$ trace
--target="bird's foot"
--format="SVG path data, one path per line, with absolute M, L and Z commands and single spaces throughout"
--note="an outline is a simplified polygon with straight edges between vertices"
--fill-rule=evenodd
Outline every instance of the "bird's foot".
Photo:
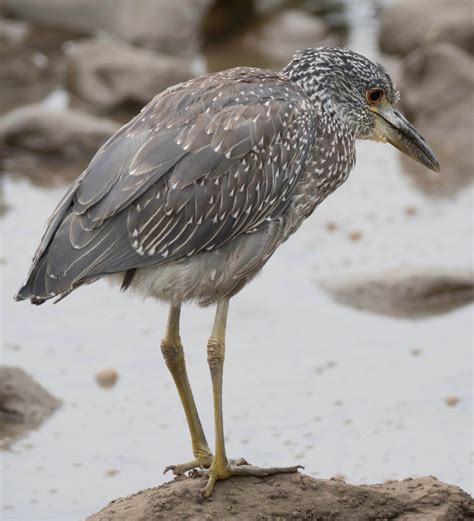
M 226 479 L 232 476 L 243 476 L 266 477 L 272 475 L 283 473 L 295 473 L 304 466 L 299 465 L 287 467 L 259 467 L 248 464 L 243 458 L 235 461 L 230 460 L 226 465 L 216 465 L 215 459 L 209 469 L 201 469 L 193 471 L 192 476 L 208 476 L 207 484 L 199 491 L 203 497 L 210 497 L 213 491 L 215 484 L 218 480 Z
M 181 464 L 167 466 L 164 470 L 164 474 L 169 471 L 172 471 L 175 476 L 181 475 L 188 471 L 201 468 L 202 469 L 208 469 L 211 465 L 213 460 L 213 456 L 210 451 L 198 456 L 193 460 L 189 462 Z

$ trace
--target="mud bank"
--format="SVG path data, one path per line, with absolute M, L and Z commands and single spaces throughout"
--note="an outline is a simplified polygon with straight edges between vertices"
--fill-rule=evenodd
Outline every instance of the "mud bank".
M 198 491 L 203 485 L 203 478 L 184 478 L 113 501 L 101 511 L 87 518 L 88 521 L 188 520 L 232 519 L 237 520 L 305 520 L 310 519 L 350 521 L 365 521 L 381 519 L 456 521 L 471 519 L 474 514 L 474 500 L 458 487 L 445 484 L 432 477 L 425 477 L 365 486 L 354 486 L 337 479 L 318 480 L 302 474 L 272 476 L 266 479 L 250 478 L 232 478 L 218 484 L 211 500 L 200 500 Z

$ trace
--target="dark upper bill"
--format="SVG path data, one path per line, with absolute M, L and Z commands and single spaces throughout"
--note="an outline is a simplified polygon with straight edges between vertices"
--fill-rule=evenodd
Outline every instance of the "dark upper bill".
M 439 173 L 440 166 L 435 154 L 417 130 L 401 113 L 397 111 L 389 103 L 385 103 L 370 109 L 376 116 L 375 138 L 380 140 L 387 141 L 401 151 L 430 169 Z

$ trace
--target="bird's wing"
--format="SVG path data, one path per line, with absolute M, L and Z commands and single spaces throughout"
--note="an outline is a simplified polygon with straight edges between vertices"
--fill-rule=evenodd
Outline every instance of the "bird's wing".
M 251 69 L 235 69 L 230 71 L 196 79 L 167 90 L 156 98 L 133 120 L 112 137 L 99 151 L 50 221 L 50 226 L 36 256 L 36 263 L 45 258 L 36 271 L 48 279 L 47 293 L 57 292 L 67 282 L 71 288 L 81 280 L 152 264 L 219 247 L 241 234 L 250 232 L 279 215 L 288 203 L 288 198 L 301 174 L 314 138 L 315 117 L 308 98 L 284 79 L 270 72 Z

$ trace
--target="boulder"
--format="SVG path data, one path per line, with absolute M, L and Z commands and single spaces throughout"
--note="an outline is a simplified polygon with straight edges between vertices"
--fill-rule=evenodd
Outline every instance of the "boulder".
M 6 11 L 13 16 L 40 24 L 48 25 L 81 32 L 87 35 L 92 35 L 100 31 L 108 32 L 134 44 L 177 55 L 194 55 L 199 48 L 202 27 L 212 0 L 132 0 L 4 0 Z
M 47 95 L 57 84 L 58 80 L 50 60 L 45 54 L 28 45 L 32 32 L 31 27 L 28 23 L 0 18 L 0 105 L 0 114 L 13 107 L 26 102 L 30 103 L 38 101 Z
M 16 437 L 39 425 L 61 405 L 61 401 L 57 399 L 37 383 L 23 370 L 17 367 L 0 366 L 0 445 L 5 446 Z
M 470 53 L 474 53 L 474 28 L 473 5 L 472 0 L 415 0 L 399 0 L 383 11 L 380 20 L 379 43 L 383 51 L 392 54 L 405 55 L 427 42 L 449 42 L 464 49 Z
M 244 35 L 243 44 L 249 52 L 256 52 L 268 59 L 277 61 L 282 65 L 287 63 L 298 49 L 313 47 L 327 43 L 328 29 L 324 22 L 316 16 L 309 15 L 303 11 L 294 9 L 287 9 L 271 14 L 264 18 Z
M 401 64 L 401 76 L 399 82 L 402 98 L 403 109 L 435 151 L 440 161 L 441 173 L 434 173 L 403 157 L 402 161 L 406 171 L 411 174 L 416 185 L 425 191 L 437 195 L 452 195 L 472 181 L 474 173 L 474 158 L 473 141 L 474 125 L 472 114 L 474 103 L 474 59 L 469 53 L 460 48 L 448 43 L 439 43 L 424 46 L 406 56 Z
M 30 26 L 27 22 L 6 19 L 0 18 L 0 47 L 9 46 L 13 46 L 23 44 L 27 39 L 29 33 L 31 29 Z
M 31 105 L 16 109 L 4 115 L 0 120 L 0 146 L 9 146 L 37 152 L 60 155 L 64 157 L 73 157 L 86 155 L 91 156 L 103 142 L 119 128 L 119 124 L 111 120 L 95 117 L 72 109 L 56 110 L 49 110 L 39 105 Z
M 376 313 L 407 318 L 418 318 L 443 313 L 470 303 L 474 301 L 474 280 L 473 273 L 469 271 L 463 272 L 458 270 L 409 268 L 404 268 L 378 273 L 334 278 L 321 282 L 321 286 L 339 303 L 359 309 L 370 311 Z
M 103 40 L 86 40 L 70 44 L 66 51 L 66 75 L 67 85 L 70 91 L 82 100 L 96 105 L 108 110 L 123 104 L 131 103 L 144 105 L 165 88 L 193 77 L 193 65 L 190 59 L 167 56 L 131 46 L 117 41 Z
M 200 500 L 199 490 L 205 483 L 204 479 L 178 478 L 159 487 L 153 488 L 113 501 L 99 512 L 88 517 L 85 521 L 119 521 L 142 520 L 156 521 L 161 520 L 174 521 L 231 520 L 242 521 L 287 520 L 301 521 L 310 519 L 319 520 L 360 521 L 398 519 L 405 521 L 435 520 L 440 521 L 451 521 L 471 518 L 474 514 L 474 500 L 458 487 L 445 484 L 432 477 L 427 477 L 387 482 L 383 484 L 354 486 L 346 483 L 340 479 L 319 480 L 299 474 L 282 474 L 266 478 L 234 477 L 218 483 L 210 500 Z

